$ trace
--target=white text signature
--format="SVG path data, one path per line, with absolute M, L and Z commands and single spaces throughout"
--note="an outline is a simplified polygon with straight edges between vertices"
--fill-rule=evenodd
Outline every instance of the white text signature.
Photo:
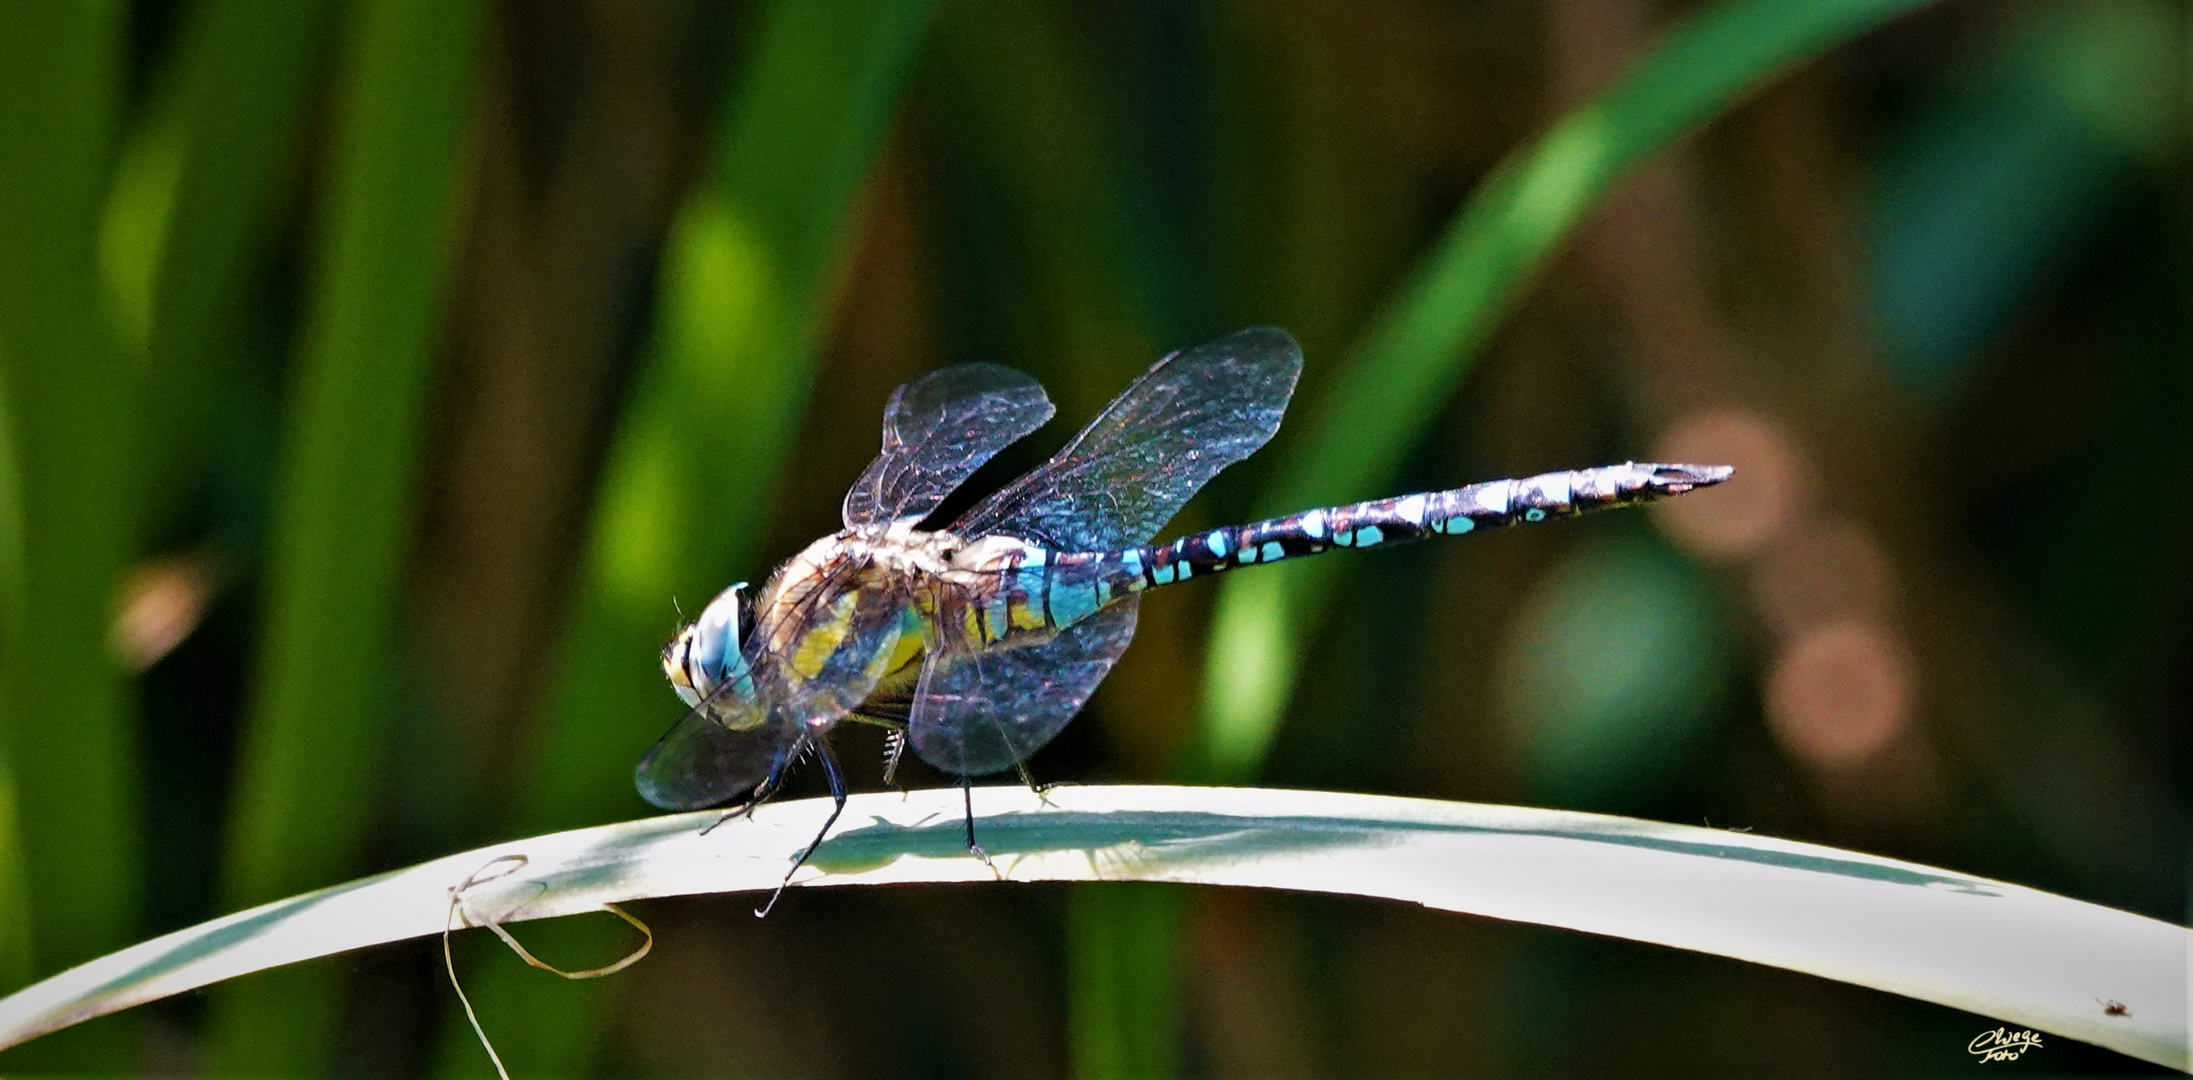
M 2017 1060 L 2026 1050 L 2041 1046 L 2041 1037 L 2031 1030 L 2014 1031 L 1999 1027 L 1975 1037 L 1968 1045 L 1968 1052 L 1979 1058 L 1982 1063 Z

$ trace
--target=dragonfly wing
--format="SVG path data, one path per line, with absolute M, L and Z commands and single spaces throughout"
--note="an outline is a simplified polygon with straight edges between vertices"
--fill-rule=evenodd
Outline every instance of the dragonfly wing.
M 846 495 L 842 517 L 847 527 L 925 515 L 999 451 L 1046 423 L 1055 410 L 1041 385 L 1030 376 L 1010 368 L 980 363 L 944 367 L 900 386 L 886 408 L 881 450 Z
M 1048 643 L 954 654 L 932 654 L 923 672 L 913 703 L 909 729 L 910 744 L 922 759 L 946 773 L 964 776 L 982 775 L 1014 767 L 1049 742 L 1081 708 L 1129 643 L 1135 628 L 1139 598 L 1129 598 L 1072 625 Z
M 634 772 L 636 788 L 651 805 L 668 810 L 694 810 L 729 802 L 754 790 L 783 768 L 798 744 L 798 732 L 794 726 L 771 718 L 752 728 L 737 731 L 720 719 L 706 700 L 686 713 L 644 756 Z
M 1002 534 L 1025 537 L 1064 550 L 1108 550 L 1148 542 L 1204 484 L 1220 471 L 1258 449 L 1276 432 L 1302 366 L 1301 349 L 1285 331 L 1267 327 L 1248 329 L 1159 360 L 1050 461 L 978 504 L 953 529 L 969 537 Z

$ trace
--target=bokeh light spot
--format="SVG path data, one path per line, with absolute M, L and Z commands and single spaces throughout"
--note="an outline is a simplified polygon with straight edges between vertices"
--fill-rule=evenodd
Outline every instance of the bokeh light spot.
M 109 631 L 110 647 L 130 670 L 141 671 L 162 659 L 198 627 L 221 581 L 213 560 L 203 556 L 170 556 L 148 560 L 129 571 L 118 590 L 115 616 Z
M 1898 638 L 1877 622 L 1851 619 L 1819 626 L 1798 635 L 1774 662 L 1765 688 L 1767 717 L 1774 734 L 1791 753 L 1809 765 L 1827 768 L 1847 766 L 1867 759 L 1892 741 L 1908 722 L 1912 697 L 1911 674 Z
M 1736 473 L 1732 481 L 1710 491 L 1654 505 L 1656 521 L 1678 544 L 1700 555 L 1734 558 L 1752 553 L 1788 526 L 1802 506 L 1808 482 L 1803 456 L 1785 427 L 1750 409 L 1727 408 L 1685 415 L 1670 426 L 1654 454 L 1658 461 L 1734 465 Z

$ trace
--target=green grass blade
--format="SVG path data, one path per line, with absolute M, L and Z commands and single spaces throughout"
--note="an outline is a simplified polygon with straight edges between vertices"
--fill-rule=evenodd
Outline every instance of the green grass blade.
M 119 4 L 26 2 L 0 5 L 0 380 L 8 434 L 9 552 L 0 563 L 0 751 L 11 775 L 17 866 L 5 874 L 19 886 L 14 941 L 29 943 L 31 970 L 46 973 L 108 949 L 137 932 L 142 890 L 137 785 L 141 765 L 123 677 L 106 644 L 117 574 L 131 554 L 139 497 L 137 389 L 114 342 L 98 282 L 96 256 L 99 199 L 110 169 L 122 71 L 123 10 Z M 127 1069 L 132 1058 L 128 1039 L 111 1032 L 8 1060 L 19 1069 Z
M 110 161 L 120 78 L 121 11 L 113 4 L 0 4 L 0 331 L 0 381 L 6 382 L 16 533 L 0 594 L 0 716 L 17 790 L 32 897 L 36 966 L 48 971 L 104 950 L 134 931 L 138 896 L 134 775 L 137 764 L 121 677 L 105 646 L 115 575 L 129 553 L 127 523 L 132 520 L 134 403 L 99 293 L 94 254 L 99 207 Z
M 22 986 L 34 978 L 31 900 L 14 777 L 8 758 L 6 739 L 0 737 L 0 986 Z M 22 524 L 18 480 L 5 379 L 0 379 L 0 588 L 22 580 Z M 8 701 L 0 697 L 0 731 L 6 730 Z
M 4 757 L 0 757 L 0 985 L 19 986 L 26 984 L 33 978 L 33 946 L 29 888 L 21 843 L 13 774 Z
M 636 806 L 630 769 L 679 711 L 652 660 L 671 630 L 674 598 L 694 610 L 740 570 L 752 571 L 776 479 L 806 410 L 817 349 L 857 190 L 881 145 L 930 5 L 928 0 L 867 0 L 845 5 L 774 4 L 764 15 L 719 143 L 721 157 L 675 221 L 665 257 L 654 341 L 605 466 L 569 630 L 519 817 L 526 827 L 552 827 L 619 817 Z
M 1068 957 L 1070 978 L 1069 1051 L 1071 1075 L 1082 1079 L 1168 1077 L 1181 1072 L 1183 1015 L 1181 982 L 1176 973 L 1182 961 L 1186 893 L 1173 884 L 1107 884 L 1076 887 L 1068 905 Z
M 671 630 L 674 598 L 692 611 L 739 572 L 752 573 L 773 490 L 807 407 L 816 356 L 859 189 L 884 140 L 931 7 L 929 0 L 864 0 L 838 4 L 774 3 L 761 16 L 718 140 L 718 158 L 673 225 L 663 266 L 654 339 L 605 466 L 569 622 L 517 818 L 529 830 L 620 818 L 641 807 L 630 777 L 638 758 L 679 712 L 652 660 Z M 507 1059 L 518 1073 L 584 1072 L 599 1024 L 601 988 L 489 974 L 474 992 L 481 1011 L 513 1026 Z M 453 1013 L 438 1050 L 437 1072 L 472 1074 L 476 1049 L 471 1033 Z M 614 950 L 605 928 L 581 926 L 555 947 L 566 954 Z
M 1825 0 L 1797 5 L 1771 0 L 1740 0 L 1713 7 L 1681 23 L 1617 85 L 1563 120 L 1539 142 L 1513 155 L 1490 176 L 1366 335 L 1327 409 L 1282 443 L 1283 462 L 1266 503 L 1277 511 L 1373 496 L 1456 387 L 1515 299 L 1615 181 L 1676 138 L 1719 114 L 1783 69 L 1917 7 L 1927 0 Z M 1232 782 L 1256 775 L 1296 679 L 1297 650 L 1344 565 L 1317 560 L 1226 581 L 1215 608 L 1194 775 Z
M 217 389 L 233 366 L 233 334 L 254 262 L 272 238 L 278 197 L 292 170 L 292 153 L 306 105 L 318 84 L 335 7 L 330 0 L 302 0 L 272 6 L 251 0 L 212 0 L 193 9 L 170 67 L 157 80 L 144 114 L 124 144 L 106 209 L 102 240 L 102 268 L 124 344 L 145 354 L 145 393 L 162 407 L 148 411 L 148 442 L 163 451 L 148 458 L 151 520 L 164 518 L 205 463 Z
M 355 857 L 367 817 L 392 702 L 393 635 L 425 396 L 441 322 L 472 102 L 483 6 L 474 0 L 368 0 L 355 11 L 327 206 L 286 435 L 271 553 L 265 645 L 241 758 L 224 871 L 229 902 L 247 905 L 341 875 Z M 334 1018 L 334 985 L 323 976 L 286 973 L 243 985 L 217 1003 L 210 1057 L 218 1073 L 303 1072 L 318 1068 Z
M 4 738 L 0 738 L 0 986 L 22 986 L 34 978 L 31 900 L 15 784 Z M 5 379 L 0 379 L 0 588 L 22 580 L 22 524 L 18 480 Z M 0 731 L 6 730 L 8 701 L 0 697 Z
M 5 738 L 0 738 L 0 986 L 23 986 L 34 978 L 34 948 L 31 902 L 16 790 Z M 5 379 L 0 379 L 0 588 L 11 588 L 23 578 L 22 523 L 18 480 Z M 8 701 L 0 696 L 0 732 L 6 731 Z
M 1581 813 L 1341 793 L 1185 787 L 1063 787 L 1041 797 L 1015 786 L 977 788 L 978 829 L 999 870 L 1011 881 L 1160 881 L 1255 887 L 1402 900 L 1444 910 L 1647 942 L 1783 968 L 1930 1001 L 2180 1068 L 2188 1066 L 2185 965 L 2193 933 L 2162 921 L 1955 871 L 1753 834 Z M 830 809 L 826 798 L 773 805 L 703 836 L 710 812 L 662 817 L 501 843 L 247 911 L 145 943 L 0 1000 L 0 1045 L 248 971 L 441 931 L 451 918 L 450 890 L 495 861 L 522 855 L 517 871 L 469 891 L 463 901 L 477 919 L 509 922 L 576 914 L 640 898 L 769 890 Z M 956 881 L 995 889 L 990 869 L 965 855 L 957 789 L 854 795 L 838 832 L 822 846 L 784 903 L 798 905 L 805 887 Z M 2121 1017 L 2104 1012 L 2109 999 L 2128 1006 Z

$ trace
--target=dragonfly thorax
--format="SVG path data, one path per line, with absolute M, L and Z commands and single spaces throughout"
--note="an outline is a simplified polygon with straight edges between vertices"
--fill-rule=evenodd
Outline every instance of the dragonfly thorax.
M 829 725 L 855 705 L 885 676 L 905 672 L 939 634 L 952 641 L 968 636 L 959 625 L 968 612 L 1004 595 L 1002 588 L 1014 568 L 1044 562 L 1043 550 L 1016 538 L 990 535 L 970 541 L 953 532 L 918 530 L 918 519 L 901 519 L 892 523 L 855 526 L 813 542 L 779 568 L 755 600 L 744 641 L 742 675 L 763 685 L 771 706 L 797 722 Z M 734 685 L 725 697 L 751 696 Z M 805 688 L 827 689 L 827 693 L 808 694 Z
M 926 531 L 916 528 L 919 519 L 904 519 L 886 524 L 853 527 L 816 541 L 784 564 L 766 589 L 760 603 L 760 621 L 766 626 L 770 608 L 807 592 L 849 560 L 866 568 L 867 572 L 900 580 L 934 577 L 964 586 L 976 585 L 986 576 L 1030 562 L 1029 553 L 1039 549 L 1018 538 L 994 534 L 970 541 L 949 531 Z

